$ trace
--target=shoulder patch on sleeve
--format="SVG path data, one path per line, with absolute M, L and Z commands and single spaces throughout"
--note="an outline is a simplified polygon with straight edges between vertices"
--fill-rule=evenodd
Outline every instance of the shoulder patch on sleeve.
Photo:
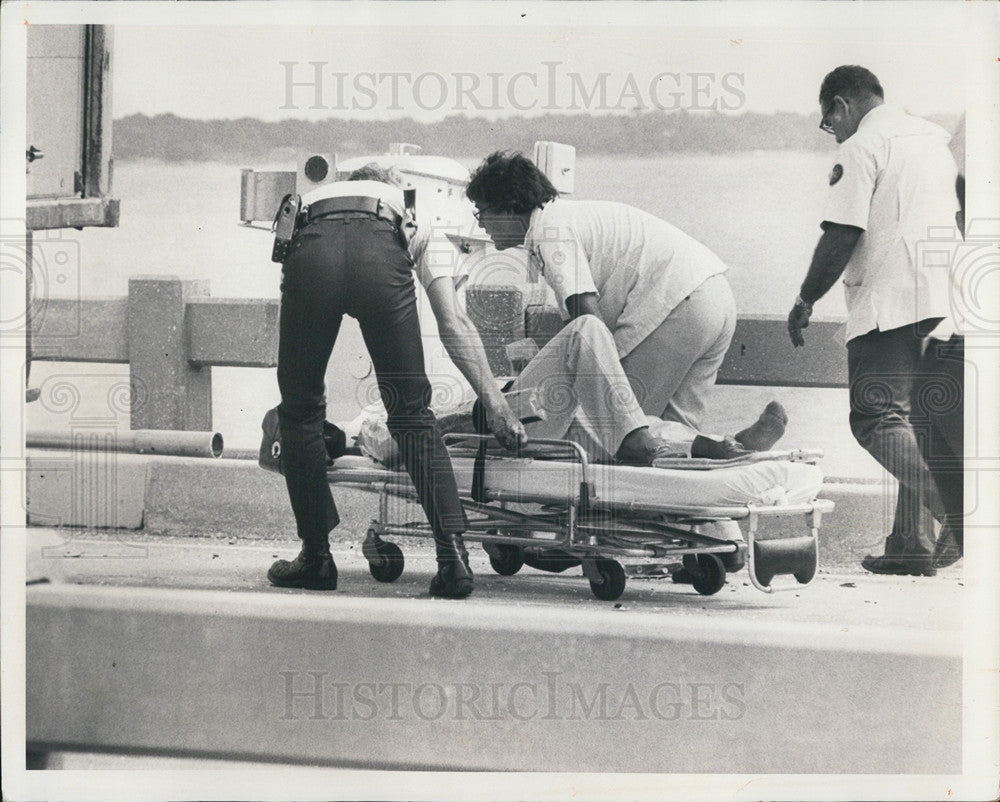
M 837 162 L 832 169 L 829 175 L 829 183 L 831 186 L 836 184 L 840 180 L 843 175 L 843 166 Z

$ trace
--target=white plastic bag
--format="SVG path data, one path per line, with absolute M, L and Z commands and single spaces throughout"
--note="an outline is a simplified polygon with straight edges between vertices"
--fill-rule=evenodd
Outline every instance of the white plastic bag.
M 397 445 L 389 432 L 385 418 L 373 415 L 369 415 L 362 420 L 360 430 L 357 436 L 357 444 L 362 452 L 388 468 L 395 468 L 400 462 L 400 457 Z

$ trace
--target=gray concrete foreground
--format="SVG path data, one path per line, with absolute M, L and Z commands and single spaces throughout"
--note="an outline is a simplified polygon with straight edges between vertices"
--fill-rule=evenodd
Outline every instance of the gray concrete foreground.
M 745 570 L 729 575 L 721 592 L 708 597 L 663 578 L 629 577 L 624 595 L 614 603 L 597 600 L 578 567 L 557 575 L 525 567 L 513 577 L 497 576 L 479 544 L 470 544 L 470 558 L 476 577 L 475 603 L 527 609 L 557 607 L 588 612 L 610 608 L 620 614 L 641 611 L 678 616 L 700 615 L 752 624 L 829 625 L 850 631 L 872 626 L 925 639 L 926 632 L 952 636 L 961 632 L 963 610 L 961 561 L 932 578 L 874 576 L 864 572 L 820 568 L 816 580 L 804 587 L 789 576 L 778 576 L 773 585 L 781 590 L 769 595 L 753 588 Z M 394 584 L 379 583 L 370 575 L 359 542 L 334 544 L 333 551 L 340 575 L 338 590 L 331 594 L 276 589 L 267 582 L 265 572 L 275 558 L 292 559 L 300 543 L 292 538 L 269 543 L 225 536 L 166 536 L 127 531 L 100 533 L 28 527 L 28 582 L 260 593 L 266 596 L 301 595 L 316 599 L 329 596 L 371 599 L 428 600 L 427 588 L 435 567 L 432 542 L 423 538 L 388 538 L 399 544 L 406 560 L 403 574 Z
M 708 598 L 665 580 L 632 578 L 619 602 L 598 602 L 576 570 L 557 576 L 526 569 L 512 578 L 493 575 L 478 545 L 472 549 L 477 593 L 466 601 L 431 600 L 425 592 L 434 568 L 427 541 L 401 541 L 408 567 L 396 584 L 375 583 L 356 545 L 334 549 L 342 580 L 336 593 L 300 592 L 270 588 L 263 574 L 273 557 L 293 555 L 295 543 L 247 543 L 228 538 L 166 538 L 125 531 L 101 538 L 30 527 L 28 578 L 50 580 L 27 588 L 27 732 L 35 748 L 373 768 L 730 773 L 959 773 L 962 768 L 962 573 L 955 567 L 933 578 L 892 578 L 821 572 L 811 585 L 772 595 L 761 594 L 737 573 L 719 594 Z

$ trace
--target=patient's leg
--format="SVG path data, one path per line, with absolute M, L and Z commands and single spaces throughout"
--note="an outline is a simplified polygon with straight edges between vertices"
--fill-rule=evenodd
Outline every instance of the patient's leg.
M 621 366 L 612 336 L 602 321 L 592 315 L 583 315 L 570 322 L 529 362 L 512 386 L 512 390 L 536 389 L 539 406 L 546 411 L 546 420 L 525 426 L 529 438 L 563 438 L 569 436 L 578 441 L 593 455 L 606 459 L 613 458 L 628 435 L 645 426 L 647 422 Z

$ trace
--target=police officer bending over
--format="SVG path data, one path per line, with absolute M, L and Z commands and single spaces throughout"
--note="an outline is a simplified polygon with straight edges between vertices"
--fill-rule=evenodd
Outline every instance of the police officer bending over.
M 302 199 L 304 208 L 283 261 L 278 366 L 283 472 L 303 549 L 293 561 L 277 560 L 267 573 L 272 585 L 333 591 L 338 573 L 330 551 L 328 534 L 340 521 L 328 482 L 323 430 L 326 408 L 324 377 L 344 313 L 357 318 L 377 377 L 380 394 L 388 415 L 387 423 L 434 533 L 438 570 L 429 587 L 432 595 L 462 599 L 473 591 L 473 578 L 461 535 L 467 527 L 450 460 L 428 405 L 432 392 L 425 370 L 413 278 L 414 267 L 426 287 L 444 278 L 433 276 L 422 255 L 430 232 L 414 226 L 405 208 L 404 195 L 391 173 L 369 164 L 345 180 L 318 187 Z M 467 372 L 467 377 L 484 404 L 490 426 L 501 442 L 512 449 L 525 441 L 524 430 L 489 376 Z M 458 356 L 452 355 L 461 370 L 472 363 Z M 456 351 L 482 344 L 454 345 Z

